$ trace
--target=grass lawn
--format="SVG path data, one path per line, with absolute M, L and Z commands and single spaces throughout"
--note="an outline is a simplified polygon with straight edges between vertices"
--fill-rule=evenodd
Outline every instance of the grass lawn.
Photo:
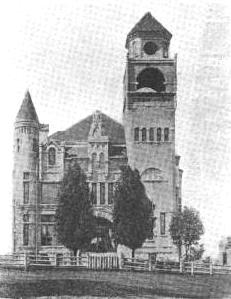
M 18 270 L 0 270 L 0 297 L 10 297 L 12 298 L 30 296 L 47 296 L 70 295 L 81 296 L 85 295 L 113 297 L 114 296 L 151 295 L 157 294 L 161 295 L 188 298 L 231 298 L 231 275 L 216 275 L 212 276 L 206 275 L 198 275 L 194 276 L 175 274 L 130 272 L 120 271 L 92 271 L 82 270 L 76 271 L 75 270 L 39 270 L 26 272 Z

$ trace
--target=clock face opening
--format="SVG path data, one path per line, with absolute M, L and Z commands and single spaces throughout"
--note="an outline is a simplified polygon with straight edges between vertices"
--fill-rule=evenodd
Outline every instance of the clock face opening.
M 147 42 L 146 44 L 145 42 L 144 49 L 143 47 L 145 53 L 148 55 L 152 55 L 155 54 L 156 50 L 157 52 L 158 46 L 153 42 Z

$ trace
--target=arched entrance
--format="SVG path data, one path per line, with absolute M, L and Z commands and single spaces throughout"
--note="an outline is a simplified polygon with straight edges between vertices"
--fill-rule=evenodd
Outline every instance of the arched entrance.
M 97 252 L 110 252 L 115 251 L 115 248 L 112 235 L 112 212 L 111 208 L 105 207 L 100 206 L 102 207 L 97 206 L 99 207 L 94 207 L 93 213 L 94 213 L 96 221 L 96 230 L 95 228 L 96 233 L 96 237 L 92 240 L 90 248 L 90 251 Z
M 114 251 L 114 249 L 112 237 L 112 223 L 106 219 L 105 218 L 97 217 L 96 220 L 96 236 L 92 241 L 90 251 L 97 252 L 110 252 Z

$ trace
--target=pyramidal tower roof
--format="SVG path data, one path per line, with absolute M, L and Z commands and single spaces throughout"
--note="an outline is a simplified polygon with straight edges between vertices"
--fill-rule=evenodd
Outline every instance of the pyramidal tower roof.
M 34 105 L 32 101 L 31 96 L 28 90 L 26 92 L 22 103 L 16 118 L 16 120 L 30 121 L 34 121 L 39 122 L 38 118 Z
M 172 36 L 172 34 L 160 23 L 152 16 L 150 12 L 147 12 L 140 20 L 132 29 L 129 33 L 127 37 L 126 45 L 127 47 L 128 42 L 131 37 L 136 36 L 143 33 L 151 33 L 157 35 L 158 37 L 162 37 L 168 40 L 170 40 Z

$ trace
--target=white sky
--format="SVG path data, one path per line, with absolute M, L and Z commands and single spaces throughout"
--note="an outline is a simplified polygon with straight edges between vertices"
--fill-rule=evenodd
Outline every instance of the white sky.
M 216 255 L 218 242 L 222 236 L 231 235 L 231 193 L 230 189 L 231 179 L 231 110 L 230 91 L 231 65 L 230 46 L 231 34 L 229 1 L 210 1 L 144 0 L 90 1 L 67 0 L 25 1 L 9 0 L 0 2 L 0 58 L 1 106 L 0 115 L 1 137 L 0 157 L 1 173 L 0 224 L 0 253 L 11 252 L 12 238 L 12 177 L 13 124 L 26 89 L 29 88 L 41 123 L 50 123 L 50 133 L 64 129 L 98 109 L 116 119 L 121 121 L 123 100 L 122 93 L 122 83 L 125 66 L 126 52 L 124 47 L 127 33 L 148 10 L 173 34 L 171 50 L 172 55 L 178 53 L 178 104 L 176 118 L 176 136 L 177 150 L 181 157 L 181 166 L 184 170 L 183 183 L 183 203 L 199 209 L 204 223 L 206 232 L 203 239 L 208 254 Z

